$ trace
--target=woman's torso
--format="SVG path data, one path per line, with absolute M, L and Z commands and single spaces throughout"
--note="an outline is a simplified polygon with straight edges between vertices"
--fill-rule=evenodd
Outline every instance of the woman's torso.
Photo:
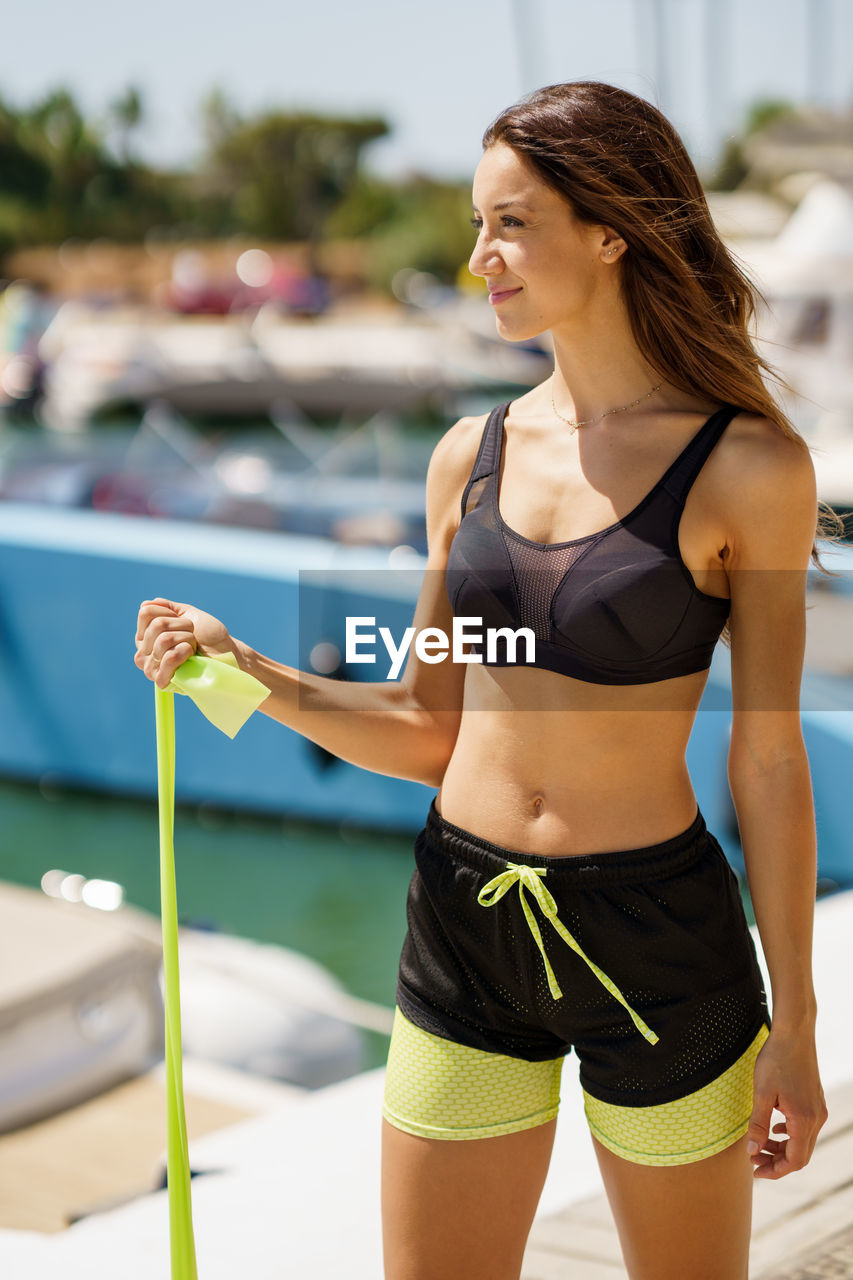
M 697 803 L 685 761 L 686 748 L 708 670 L 637 684 L 595 683 L 537 667 L 488 666 L 470 663 L 465 674 L 462 714 L 457 740 L 436 799 L 436 809 L 450 822 L 509 849 L 551 855 L 606 852 L 658 843 L 684 830 L 694 819 Z M 513 531 L 544 544 L 566 542 L 612 526 L 636 507 L 719 405 L 698 405 L 695 411 L 641 416 L 599 433 L 597 440 L 557 433 L 542 411 L 539 389 L 512 403 L 504 421 L 503 447 L 495 471 L 500 519 Z M 697 589 L 704 594 L 725 600 L 730 592 L 721 554 L 725 543 L 719 512 L 719 451 L 712 451 L 685 495 L 677 532 L 677 547 Z

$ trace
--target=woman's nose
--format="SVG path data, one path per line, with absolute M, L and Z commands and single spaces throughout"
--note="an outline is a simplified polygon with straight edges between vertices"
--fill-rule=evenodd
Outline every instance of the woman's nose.
M 481 231 L 468 263 L 469 272 L 476 276 L 486 276 L 490 274 L 498 274 L 503 268 L 503 264 L 499 254 L 483 233 Z

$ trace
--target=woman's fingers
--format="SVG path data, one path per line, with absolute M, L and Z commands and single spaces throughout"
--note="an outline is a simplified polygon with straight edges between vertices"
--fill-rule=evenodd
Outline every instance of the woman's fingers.
M 804 1167 L 812 1156 L 819 1132 L 828 1117 L 825 1102 L 818 1075 L 813 1044 L 775 1038 L 772 1031 L 756 1060 L 753 1082 L 754 1106 L 747 1133 L 747 1150 L 757 1178 L 777 1179 Z M 771 1124 L 773 1110 L 782 1114 L 783 1119 Z
M 152 600 L 146 600 L 141 603 L 138 615 L 136 638 L 137 642 L 141 641 L 148 626 L 153 619 L 160 616 L 173 617 L 177 616 L 181 610 L 181 606 L 175 602 L 170 601 L 164 598 L 159 597 Z
M 779 1140 L 769 1139 L 763 1145 L 761 1153 L 753 1158 L 755 1177 L 775 1180 L 804 1167 L 809 1161 L 813 1152 L 819 1130 L 825 1120 L 821 1116 L 799 1115 L 795 1113 L 773 1126 L 773 1132 L 788 1134 Z
M 168 638 L 172 633 L 182 633 L 186 636 L 192 636 L 194 632 L 193 622 L 188 616 L 168 614 L 160 614 L 152 618 L 143 631 L 141 638 L 137 638 L 137 646 L 146 656 L 154 651 L 159 644 L 159 657 L 169 647 L 171 642 Z M 164 636 L 168 637 L 164 642 L 160 639 Z
M 134 663 L 163 690 L 168 685 L 176 668 L 197 650 L 197 642 L 194 634 L 192 620 L 184 614 L 179 613 L 174 602 L 160 598 L 144 602 L 140 608 Z
M 188 657 L 195 653 L 197 647 L 192 632 L 184 631 L 169 631 L 158 636 L 149 652 L 138 651 L 134 659 L 136 665 L 152 678 L 157 678 L 163 688 L 160 678 L 161 673 L 169 672 L 166 683 L 175 669 Z
M 777 1100 L 770 1090 L 762 1088 L 758 1081 L 756 1068 L 756 1077 L 754 1081 L 754 1097 L 753 1110 L 747 1133 L 747 1151 L 756 1168 L 762 1163 L 760 1154 L 766 1147 L 769 1135 L 771 1118 Z
M 161 658 L 153 654 L 147 656 L 141 664 L 142 669 L 147 677 L 156 683 L 159 689 L 165 689 L 170 682 L 175 670 L 194 652 L 193 646 L 187 642 L 182 642 L 164 653 Z
M 162 660 L 169 651 L 183 644 L 189 644 L 191 652 L 195 650 L 195 637 L 191 626 L 185 624 L 180 627 L 172 628 L 159 632 L 153 641 L 150 652 L 152 657 Z
M 136 651 L 134 664 L 162 688 L 166 687 L 176 667 L 197 651 L 204 653 L 224 653 L 233 647 L 227 629 L 221 621 L 194 606 L 162 597 L 142 601 L 139 609 L 135 641 Z

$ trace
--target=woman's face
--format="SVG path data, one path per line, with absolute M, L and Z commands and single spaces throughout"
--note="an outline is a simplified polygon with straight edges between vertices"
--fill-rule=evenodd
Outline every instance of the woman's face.
M 613 287 L 617 278 L 610 268 L 624 250 L 624 243 L 611 229 L 578 221 L 567 201 L 546 185 L 512 148 L 501 142 L 486 149 L 476 171 L 473 187 L 474 224 L 479 235 L 469 262 L 470 272 L 485 279 L 496 315 L 499 334 L 511 341 L 522 341 L 544 332 L 582 323 L 590 303 L 600 289 Z M 620 252 L 607 252 L 616 245 Z

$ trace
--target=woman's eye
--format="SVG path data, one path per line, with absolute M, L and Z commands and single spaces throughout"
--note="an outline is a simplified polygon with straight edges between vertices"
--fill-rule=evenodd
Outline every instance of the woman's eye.
M 523 224 L 516 219 L 508 215 L 502 216 L 501 221 L 504 226 L 518 227 Z M 478 231 L 483 227 L 482 219 L 473 216 L 470 220 L 471 226 Z

